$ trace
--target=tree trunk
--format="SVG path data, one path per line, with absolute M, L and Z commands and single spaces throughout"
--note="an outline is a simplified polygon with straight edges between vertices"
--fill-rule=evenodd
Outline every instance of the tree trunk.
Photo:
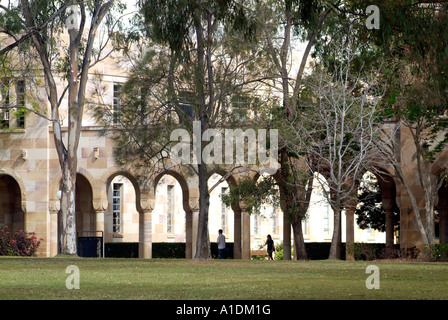
M 286 216 L 285 223 L 291 223 L 292 225 L 294 237 L 294 244 L 297 251 L 296 254 L 298 260 L 308 260 L 303 234 L 302 225 L 302 220 L 308 209 L 309 199 L 311 195 L 312 187 L 312 176 L 308 183 L 308 189 L 306 192 L 304 187 L 300 185 L 303 181 L 297 178 L 297 174 L 292 170 L 289 158 L 287 148 L 283 148 L 280 150 L 281 154 L 281 175 L 279 183 L 280 194 L 283 213 Z M 284 242 L 284 260 L 289 259 L 291 252 L 286 248 Z
M 297 260 L 308 260 L 308 258 L 305 244 L 304 239 L 302 225 L 302 219 L 297 216 L 293 224 L 292 225 L 294 237 L 294 243 L 296 251 L 296 256 Z
M 210 245 L 210 241 L 208 229 L 209 203 L 210 197 L 208 186 L 208 173 L 206 164 L 198 164 L 199 184 L 199 207 L 198 228 L 197 239 L 196 252 L 194 260 L 202 260 L 211 258 Z
M 76 232 L 76 209 L 75 205 L 76 199 L 75 195 L 76 187 L 76 172 L 74 175 L 72 171 L 67 164 L 63 169 L 63 195 L 61 201 L 61 205 L 62 223 L 63 227 L 62 232 L 62 251 L 61 253 L 69 255 L 77 255 Z
M 333 206 L 334 214 L 334 224 L 332 240 L 329 255 L 329 259 L 341 259 L 341 211 L 339 203 L 337 201 L 335 206 Z
M 70 53 L 70 61 L 71 69 L 69 81 L 68 100 L 68 140 L 67 149 L 64 157 L 61 166 L 65 197 L 63 198 L 66 203 L 62 207 L 66 209 L 65 218 L 63 252 L 64 254 L 73 255 L 77 255 L 76 230 L 76 185 L 77 163 L 77 151 L 80 137 L 82 122 L 83 108 L 78 102 L 79 83 L 78 82 L 78 51 L 79 45 L 78 34 L 79 30 L 73 28 L 68 30 L 70 41 L 69 49 Z

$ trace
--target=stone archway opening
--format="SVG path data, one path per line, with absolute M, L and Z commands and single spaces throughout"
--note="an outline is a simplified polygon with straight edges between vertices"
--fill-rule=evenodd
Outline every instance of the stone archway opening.
M 90 183 L 86 177 L 81 174 L 77 174 L 76 181 L 75 193 L 76 219 L 76 231 L 96 230 L 96 221 L 93 206 L 93 196 L 92 187 Z
M 270 235 L 276 244 L 282 243 L 283 215 L 280 205 L 280 191 L 275 178 L 266 173 L 254 176 L 255 183 L 265 190 L 270 189 L 269 193 L 264 195 L 261 199 L 256 199 L 255 203 L 250 219 L 251 249 L 258 252 L 265 251 L 265 244 L 267 239 L 267 235 Z
M 116 174 L 108 179 L 107 188 L 107 193 L 108 205 L 106 213 L 105 222 L 106 238 L 108 242 L 139 242 L 139 233 L 140 223 L 138 207 L 138 192 L 134 183 L 125 174 Z
M 395 200 L 396 194 L 395 181 L 386 173 L 366 171 L 362 177 L 358 191 L 358 203 L 356 213 L 357 218 L 355 222 L 358 227 L 364 231 L 355 237 L 357 242 L 373 242 L 386 243 L 387 246 L 391 246 L 398 241 L 398 232 L 399 228 L 400 212 Z
M 165 174 L 158 179 L 155 189 L 155 207 L 152 214 L 152 230 L 153 242 L 186 242 L 186 213 L 183 206 L 183 190 L 179 181 L 173 175 Z
M 218 173 L 213 173 L 208 180 L 208 184 L 209 190 L 213 188 L 210 193 L 209 222 L 209 226 L 210 242 L 216 242 L 218 235 L 218 231 L 221 229 L 226 238 L 226 242 L 234 242 L 234 213 L 231 207 L 225 204 L 222 199 L 223 195 L 229 194 L 230 188 L 229 184 L 226 180 L 222 180 L 223 176 Z
M 158 244 L 153 246 L 155 251 L 156 246 L 163 246 L 160 243 L 185 243 L 185 257 L 190 260 L 193 256 L 196 245 L 197 221 L 198 212 L 197 208 L 190 208 L 190 192 L 188 184 L 183 175 L 176 171 L 168 170 L 162 172 L 155 177 L 153 181 L 155 204 L 151 214 L 151 225 L 152 243 L 158 243 Z M 155 252 L 155 257 L 165 254 Z M 177 244 L 168 245 L 175 246 L 176 250 L 180 249 Z
M 302 221 L 303 232 L 305 241 L 316 242 L 331 242 L 334 225 L 333 226 L 334 215 L 333 210 L 327 198 L 327 194 L 329 194 L 330 190 L 325 176 L 318 172 L 314 172 L 313 184 L 313 188 L 310 199 L 308 209 L 306 215 Z
M 22 203 L 20 186 L 14 178 L 8 175 L 0 175 L 0 227 L 7 226 L 11 230 L 15 231 L 16 230 L 25 229 L 25 216 L 21 206 L 21 202 Z

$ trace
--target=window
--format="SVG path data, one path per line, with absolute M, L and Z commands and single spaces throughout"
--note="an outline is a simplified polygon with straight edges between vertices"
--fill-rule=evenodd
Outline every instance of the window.
M 174 186 L 172 185 L 168 185 L 167 188 L 167 233 L 173 233 L 173 220 L 174 196 Z
M 310 218 L 306 217 L 302 220 L 302 224 L 303 234 L 304 236 L 308 236 L 309 234 L 309 219 Z
M 193 120 L 194 116 L 194 110 L 193 105 L 194 97 L 192 93 L 187 91 L 183 91 L 179 93 L 179 95 L 178 114 L 180 123 L 183 124 L 187 123 Z
M 113 87 L 113 124 L 119 124 L 120 122 L 121 101 L 122 84 L 114 84 Z
M 1 106 L 4 107 L 10 107 L 10 96 L 9 79 L 7 78 L 3 78 L 5 79 L 2 79 L 0 84 L 1 96 Z M 9 128 L 9 110 L 3 109 L 5 110 L 0 110 L 0 129 Z
M 121 224 L 122 202 L 122 186 L 124 186 L 120 183 L 114 183 L 113 186 L 113 232 L 116 233 L 120 233 L 121 231 Z
M 222 201 L 221 202 L 221 230 L 222 228 L 224 235 L 226 232 L 226 220 L 227 208 L 226 204 Z M 222 187 L 221 190 L 221 195 L 223 195 L 227 193 L 227 187 Z
M 20 79 L 17 83 L 16 91 L 17 93 L 17 106 L 20 107 L 24 107 L 25 105 L 25 81 Z M 17 127 L 20 128 L 25 128 L 25 109 L 20 109 L 22 110 L 18 110 L 17 117 L 16 122 L 17 120 Z
M 3 110 L 0 114 L 0 129 L 10 128 L 9 127 L 9 111 L 7 110 Z
M 234 121 L 237 121 L 242 122 L 247 121 L 248 117 L 248 111 L 250 107 L 250 101 L 248 97 L 242 96 L 234 96 L 236 97 L 232 97 L 231 101 L 232 109 L 232 116 Z

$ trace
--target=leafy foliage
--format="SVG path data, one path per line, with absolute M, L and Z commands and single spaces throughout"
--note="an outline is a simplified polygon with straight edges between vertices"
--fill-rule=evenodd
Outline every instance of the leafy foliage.
M 263 176 L 255 182 L 251 177 L 242 178 L 237 185 L 231 188 L 229 193 L 221 195 L 222 200 L 228 207 L 240 203 L 244 203 L 247 208 L 247 211 L 251 214 L 257 211 L 262 204 L 271 203 L 269 204 L 278 203 L 278 190 L 276 187 L 276 182 L 272 176 Z
M 355 212 L 357 216 L 356 222 L 361 229 L 371 228 L 382 232 L 386 232 L 386 213 L 382 205 L 382 195 L 380 186 L 376 180 L 368 180 L 364 179 L 361 184 L 361 187 L 358 193 L 358 206 Z M 399 228 L 399 219 L 400 215 L 398 206 L 393 211 L 394 216 L 393 222 L 395 231 Z
M 15 256 L 35 256 L 37 250 L 40 245 L 40 243 L 43 239 L 41 238 L 39 239 L 36 237 L 34 232 L 29 233 L 21 229 L 16 231 L 10 231 L 8 227 L 6 226 L 0 229 L 0 255 Z

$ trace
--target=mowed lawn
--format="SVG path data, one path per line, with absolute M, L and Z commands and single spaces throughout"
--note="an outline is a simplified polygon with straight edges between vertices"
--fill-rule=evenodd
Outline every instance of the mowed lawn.
M 0 257 L 0 299 L 92 299 L 111 300 L 115 299 L 212 300 L 239 300 L 344 299 L 448 299 L 448 263 L 441 263 L 363 261 L 252 261 L 230 260 L 195 261 L 185 260 L 94 259 L 74 258 L 14 258 Z M 366 289 L 366 280 L 370 274 L 365 273 L 368 265 L 376 265 L 379 269 L 380 289 Z M 66 283 L 68 278 L 74 275 L 65 271 L 71 264 L 79 268 L 79 289 L 67 290 Z

